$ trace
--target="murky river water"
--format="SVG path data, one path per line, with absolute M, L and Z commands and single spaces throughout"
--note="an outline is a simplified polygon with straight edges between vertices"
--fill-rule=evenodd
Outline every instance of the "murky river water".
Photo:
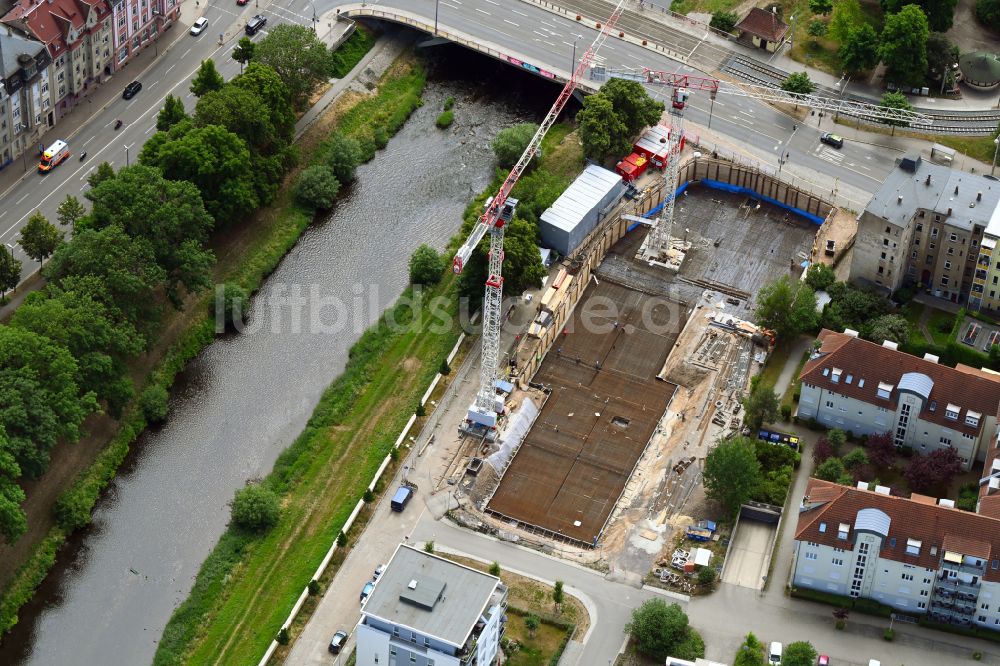
M 22 611 L 20 623 L 0 647 L 0 664 L 136 665 L 150 663 L 162 630 L 174 608 L 186 597 L 199 566 L 227 524 L 232 493 L 248 479 L 266 475 L 277 456 L 299 434 L 323 390 L 343 368 L 347 351 L 358 335 L 406 286 L 408 256 L 424 241 L 440 249 L 457 229 L 466 203 L 489 182 L 495 164 L 489 144 L 498 129 L 538 114 L 536 97 L 546 108 L 555 91 L 485 61 L 476 76 L 476 59 L 463 50 L 447 50 L 440 62 L 462 61 L 465 71 L 439 69 L 426 88 L 423 105 L 375 160 L 359 168 L 357 180 L 327 220 L 310 228 L 253 300 L 251 331 L 218 340 L 193 361 L 178 382 L 170 402 L 170 417 L 162 429 L 145 434 L 96 510 L 93 526 L 74 537 L 34 601 Z M 298 296 L 335 298 L 346 305 L 348 327 L 339 333 L 311 330 L 310 305 L 293 305 Z M 433 125 L 445 99 L 455 96 L 455 124 L 444 132 Z M 501 99 L 473 80 L 489 80 L 506 95 Z M 337 306 L 323 309 L 324 323 L 331 326 Z

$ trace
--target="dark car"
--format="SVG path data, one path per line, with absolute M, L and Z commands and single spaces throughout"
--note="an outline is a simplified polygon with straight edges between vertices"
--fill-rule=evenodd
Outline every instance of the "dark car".
M 237 0 L 237 5 L 242 6 L 244 6 L 248 4 L 248 0 Z
M 371 594 L 374 589 L 374 582 L 368 581 L 365 585 L 360 595 L 360 601 L 363 605 L 368 598 Z
M 265 26 L 267 21 L 265 16 L 259 14 L 252 17 L 247 23 L 245 27 L 245 31 L 246 35 L 251 36 L 255 34 Z
M 123 93 L 123 98 L 127 100 L 135 96 L 142 88 L 142 84 L 138 81 L 133 81 L 126 86 Z
M 844 142 L 843 138 L 838 135 L 826 132 L 821 134 L 820 139 L 821 142 L 839 149 L 843 147 Z
M 329 652 L 333 654 L 339 654 L 347 640 L 348 634 L 345 630 L 339 630 L 333 636 L 328 647 Z

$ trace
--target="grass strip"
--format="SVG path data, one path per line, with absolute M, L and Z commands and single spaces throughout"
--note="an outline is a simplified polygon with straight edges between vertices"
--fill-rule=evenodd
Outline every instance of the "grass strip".
M 375 42 L 375 36 L 358 23 L 356 28 L 349 38 L 334 52 L 332 57 L 333 65 L 330 74 L 332 78 L 344 78 L 357 64 L 372 47 Z
M 53 508 L 57 522 L 22 566 L 0 596 L 0 637 L 16 624 L 20 608 L 31 599 L 55 562 L 58 550 L 73 531 L 89 524 L 93 508 L 103 491 L 110 483 L 134 442 L 147 426 L 144 415 L 134 402 L 125 411 L 116 435 L 90 466 L 82 471 L 70 487 L 62 493 Z M 234 281 L 251 293 L 259 289 L 263 281 L 279 264 L 313 220 L 312 213 L 296 205 L 289 188 L 285 188 L 271 209 L 274 213 L 260 215 L 260 230 L 238 258 L 226 265 L 221 262 L 216 266 L 215 277 L 218 282 Z M 214 318 L 208 312 L 214 301 L 214 294 L 206 293 L 193 305 L 206 314 L 193 320 L 184 334 L 168 350 L 161 361 L 154 367 L 142 389 L 157 385 L 170 389 L 178 373 L 199 353 L 214 341 Z M 365 51 L 351 56 L 359 60 L 375 41 L 368 32 Z M 136 401 L 143 391 L 136 390 Z

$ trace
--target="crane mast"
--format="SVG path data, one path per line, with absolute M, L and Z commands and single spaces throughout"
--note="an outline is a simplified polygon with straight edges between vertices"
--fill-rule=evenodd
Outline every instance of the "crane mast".
M 496 382 L 499 365 L 503 276 L 502 271 L 504 229 L 512 219 L 518 201 L 509 195 L 533 157 L 538 153 L 542 139 L 554 123 L 592 63 L 598 50 L 605 41 L 624 10 L 626 0 L 619 0 L 618 4 L 599 32 L 594 41 L 579 60 L 575 69 L 518 161 L 512 169 L 496 194 L 488 200 L 486 207 L 466 241 L 458 250 L 453 260 L 453 272 L 461 273 L 474 250 L 486 235 L 490 234 L 489 266 L 483 305 L 483 322 L 480 384 L 474 405 L 469 409 L 467 421 L 492 431 L 496 426 L 497 410 Z

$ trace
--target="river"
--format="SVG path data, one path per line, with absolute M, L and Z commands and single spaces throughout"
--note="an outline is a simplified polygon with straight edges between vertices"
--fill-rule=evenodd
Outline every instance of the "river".
M 438 50 L 424 97 L 425 103 L 373 161 L 359 167 L 356 180 L 328 218 L 310 227 L 253 299 L 249 331 L 221 338 L 193 360 L 175 384 L 166 425 L 143 436 L 96 509 L 93 524 L 73 537 L 33 602 L 21 610 L 21 621 L 0 645 L 0 664 L 136 665 L 150 663 L 162 630 L 175 607 L 186 597 L 200 565 L 226 526 L 233 493 L 249 479 L 267 475 L 279 453 L 300 433 L 324 389 L 344 367 L 348 350 L 359 334 L 406 287 L 408 256 L 423 242 L 441 249 L 457 230 L 466 203 L 488 184 L 495 166 L 489 143 L 499 129 L 536 116 L 553 99 L 556 89 L 453 46 Z M 310 331 L 308 311 L 297 321 L 286 295 L 336 297 L 347 305 L 349 326 L 338 334 Z M 433 126 L 446 98 L 454 96 L 455 125 L 443 131 Z M 490 81 L 491 88 L 474 81 Z

